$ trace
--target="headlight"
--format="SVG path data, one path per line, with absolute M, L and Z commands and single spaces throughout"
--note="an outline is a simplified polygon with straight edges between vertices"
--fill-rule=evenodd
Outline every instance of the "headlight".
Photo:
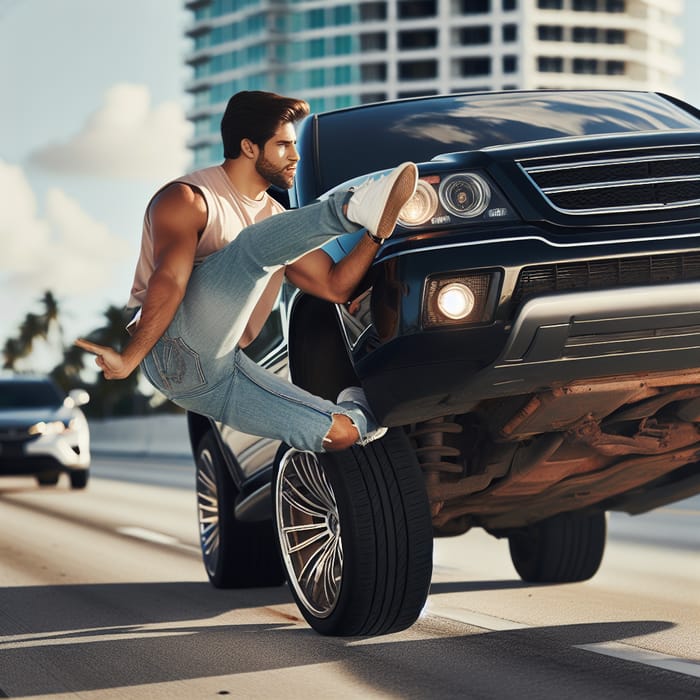
M 29 435 L 56 435 L 61 434 L 69 428 L 61 421 L 56 421 L 46 422 L 42 421 L 32 425 L 28 430 Z
M 400 224 L 409 227 L 419 226 L 427 222 L 435 215 L 438 204 L 438 198 L 434 188 L 424 180 L 418 180 L 416 191 L 411 199 L 404 205 L 399 214 L 398 220 Z
M 440 201 L 445 210 L 456 216 L 463 218 L 469 218 L 477 216 L 483 213 L 489 205 L 491 197 L 491 191 L 489 186 L 483 178 L 473 173 L 451 175 L 441 182 L 439 190 Z

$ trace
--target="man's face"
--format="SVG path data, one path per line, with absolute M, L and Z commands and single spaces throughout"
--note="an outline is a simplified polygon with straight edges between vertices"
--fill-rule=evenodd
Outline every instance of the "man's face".
M 296 134 L 292 123 L 284 123 L 278 129 L 273 136 L 265 143 L 258 156 L 256 163 L 256 170 L 265 180 L 282 189 L 288 189 L 292 187 L 299 155 L 296 149 Z

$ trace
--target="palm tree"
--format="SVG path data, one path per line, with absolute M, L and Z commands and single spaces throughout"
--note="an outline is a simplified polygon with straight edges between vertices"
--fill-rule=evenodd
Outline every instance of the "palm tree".
M 41 316 L 44 326 L 46 335 L 48 333 L 52 324 L 55 324 L 58 330 L 59 336 L 59 341 L 62 348 L 64 344 L 63 339 L 63 330 L 59 318 L 59 307 L 57 299 L 50 290 L 47 290 L 41 300 L 45 310 Z
M 17 338 L 8 338 L 5 342 L 3 350 L 4 360 L 3 369 L 13 370 L 17 361 L 22 357 L 22 351 L 20 343 Z

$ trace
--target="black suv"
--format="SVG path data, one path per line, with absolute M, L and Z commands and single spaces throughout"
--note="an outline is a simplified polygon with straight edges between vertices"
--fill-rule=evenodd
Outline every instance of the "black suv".
M 597 91 L 539 91 L 450 95 L 380 103 L 310 116 L 299 127 L 300 164 L 290 206 L 301 206 L 337 187 L 411 159 L 419 164 L 420 182 L 415 197 L 403 208 L 398 226 L 350 303 L 336 306 L 286 287 L 262 334 L 248 351 L 259 362 L 317 394 L 333 399 L 344 386 L 362 385 L 379 420 L 391 428 L 382 440 L 337 454 L 312 454 L 236 432 L 196 415 L 189 415 L 190 436 L 197 463 L 201 540 L 205 567 L 215 587 L 276 585 L 287 579 L 299 608 L 313 629 L 333 635 L 380 634 L 408 627 L 419 615 L 429 590 L 433 536 L 458 535 L 475 526 L 509 540 L 512 561 L 521 579 L 531 582 L 576 582 L 593 577 L 603 557 L 607 511 L 642 512 L 700 492 L 700 112 L 676 99 L 656 93 Z

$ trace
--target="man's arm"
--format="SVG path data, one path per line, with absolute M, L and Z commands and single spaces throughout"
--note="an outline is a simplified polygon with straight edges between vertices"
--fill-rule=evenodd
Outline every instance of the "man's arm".
M 321 249 L 312 251 L 286 267 L 286 275 L 290 282 L 303 291 L 335 303 L 343 303 L 347 301 L 372 264 L 378 250 L 379 246 L 364 234 L 353 249 L 337 263 Z
M 122 379 L 130 375 L 148 353 L 170 324 L 184 295 L 193 267 L 199 231 L 205 226 L 207 215 L 206 204 L 201 195 L 186 185 L 178 183 L 167 187 L 154 198 L 148 210 L 154 237 L 154 271 L 149 281 L 138 325 L 129 342 L 122 352 L 80 339 L 74 343 L 81 348 L 97 355 L 96 363 L 103 371 L 106 379 Z

